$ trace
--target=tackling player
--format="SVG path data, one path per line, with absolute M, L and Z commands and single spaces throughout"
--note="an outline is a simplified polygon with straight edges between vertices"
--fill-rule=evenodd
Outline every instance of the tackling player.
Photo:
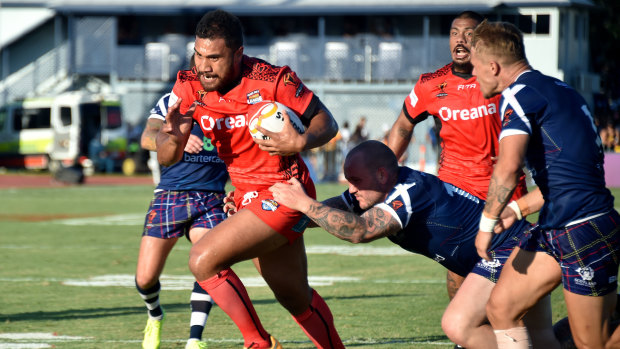
M 160 284 L 159 279 L 169 253 L 180 237 L 185 236 L 190 242 L 194 243 L 213 227 L 225 219 L 223 204 L 225 185 L 228 177 L 224 163 L 217 155 L 215 148 L 203 134 L 199 126 L 195 122 L 187 143 L 181 161 L 169 167 L 162 167 L 160 181 L 156 188 L 145 219 L 135 278 L 136 288 L 148 308 L 148 318 L 142 345 L 144 349 L 159 349 L 164 312 L 159 302 Z M 212 299 L 195 281 L 190 299 L 191 313 L 189 338 L 185 348 L 190 349 L 206 348 L 206 342 L 201 341 L 205 324 L 213 303 Z M 152 109 L 141 139 L 142 147 L 152 151 L 156 150 L 156 137 L 162 127 L 170 100 L 170 94 L 164 94 Z
M 500 136 L 500 153 L 489 186 L 487 199 L 476 240 L 476 246 L 481 257 L 489 260 L 488 249 L 497 234 L 496 222 L 517 184 L 520 170 L 525 162 L 540 190 L 529 200 L 520 199 L 509 204 L 518 218 L 539 210 L 538 226 L 527 234 L 511 255 L 491 296 L 487 309 L 488 317 L 495 331 L 499 348 L 527 348 L 530 335 L 520 319 L 536 301 L 562 283 L 571 330 L 576 345 L 581 348 L 603 348 L 609 337 L 608 328 L 610 316 L 615 306 L 620 245 L 620 215 L 613 208 L 614 198 L 605 186 L 602 145 L 586 102 L 576 91 L 565 83 L 533 70 L 526 59 L 522 33 L 513 24 L 500 22 L 483 22 L 475 29 L 472 46 L 472 65 L 485 97 L 501 94 L 500 109 L 504 125 Z
M 196 65 L 195 70 L 179 72 L 172 96 L 180 98 L 169 111 L 164 126 L 157 139 L 158 160 L 164 165 L 176 162 L 180 157 L 188 136 L 191 124 L 194 119 L 217 147 L 219 156 L 225 161 L 235 189 L 234 198 L 238 212 L 214 228 L 191 248 L 189 266 L 200 284 L 239 327 L 247 348 L 261 348 L 280 347 L 276 340 L 265 331 L 255 313 L 244 286 L 230 267 L 237 262 L 252 259 L 278 300 L 292 315 L 294 319 L 318 348 L 344 348 L 334 325 L 331 311 L 320 295 L 309 286 L 307 278 L 307 263 L 302 233 L 307 223 L 302 214 L 275 202 L 268 189 L 272 184 L 292 178 L 298 178 L 310 193 L 314 193 L 314 187 L 306 166 L 298 152 L 325 144 L 337 133 L 337 125 L 329 112 L 314 93 L 308 89 L 288 67 L 276 67 L 264 61 L 244 55 L 242 29 L 239 19 L 225 11 L 217 10 L 206 14 L 197 25 L 194 56 Z M 303 135 L 296 132 L 290 123 L 286 124 L 283 132 L 275 134 L 259 127 L 260 132 L 272 138 L 268 140 L 253 140 L 248 130 L 247 115 L 253 104 L 265 100 L 273 100 L 283 103 L 296 112 L 308 128 Z
M 481 94 L 480 87 L 472 73 L 470 58 L 471 37 L 474 29 L 484 18 L 474 11 L 464 11 L 455 17 L 451 24 L 449 42 L 452 62 L 434 72 L 422 74 L 412 90 L 405 100 L 401 112 L 390 131 L 387 144 L 399 158 L 406 150 L 412 138 L 414 126 L 432 115 L 439 130 L 441 152 L 439 161 L 438 178 L 465 190 L 481 199 L 485 199 L 492 170 L 498 151 L 498 138 L 501 127 L 499 112 L 499 96 L 486 98 Z M 448 293 L 451 299 L 463 280 L 448 271 L 447 280 Z M 524 176 L 515 193 L 515 199 L 527 193 Z
M 307 195 L 298 181 L 292 178 L 288 183 L 277 183 L 270 188 L 278 202 L 301 211 L 317 224 L 336 237 L 355 243 L 363 243 L 386 237 L 406 250 L 421 254 L 438 262 L 451 271 L 466 278 L 445 312 L 442 321 L 443 330 L 453 342 L 468 348 L 496 348 L 495 337 L 486 319 L 485 306 L 506 259 L 518 242 L 518 238 L 531 225 L 522 219 L 504 234 L 495 236 L 491 249 L 494 261 L 488 263 L 477 255 L 474 243 L 478 227 L 478 218 L 484 206 L 484 201 L 456 186 L 443 182 L 435 176 L 403 167 L 399 167 L 395 156 L 389 148 L 379 141 L 366 141 L 351 150 L 345 159 L 344 170 L 350 188 L 340 196 L 328 199 L 320 203 Z M 527 324 L 536 331 L 534 336 L 536 348 L 559 348 L 552 330 L 550 302 L 548 298 L 540 302 L 526 317 Z

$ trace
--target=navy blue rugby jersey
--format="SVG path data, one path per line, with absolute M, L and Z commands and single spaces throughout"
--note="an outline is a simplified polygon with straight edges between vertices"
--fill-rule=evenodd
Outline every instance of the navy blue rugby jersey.
M 535 182 L 540 188 L 545 200 L 539 216 L 539 224 L 544 229 L 558 229 L 595 215 L 607 212 L 613 209 L 613 197 L 605 185 L 603 164 L 604 156 L 600 138 L 590 112 L 584 99 L 572 88 L 560 80 L 544 75 L 538 71 L 526 71 L 519 76 L 513 84 L 503 91 L 500 106 L 503 127 L 499 138 L 517 134 L 529 134 L 529 143 L 525 160 Z
M 184 152 L 181 160 L 177 163 L 169 167 L 161 166 L 161 178 L 157 189 L 173 190 L 178 191 L 198 191 L 225 192 L 225 186 L 228 176 L 224 162 L 218 156 L 216 148 L 211 142 L 211 140 L 205 137 L 203 132 L 198 124 L 194 121 L 191 133 L 203 139 L 204 145 L 200 153 L 196 154 L 192 154 Z M 164 120 L 169 106 L 176 102 L 170 100 L 170 92 L 161 97 L 155 106 L 151 109 L 149 118 L 156 118 Z
M 442 181 L 436 176 L 404 167 L 400 167 L 398 181 L 395 187 L 389 193 L 385 201 L 374 206 L 388 212 L 401 224 L 402 230 L 394 236 L 388 238 L 406 250 L 426 256 L 438 262 L 450 270 L 462 276 L 466 276 L 480 259 L 476 251 L 475 240 L 478 231 L 479 221 L 485 202 L 473 195 L 453 185 Z M 493 237 L 491 249 L 501 249 L 504 243 L 511 248 L 514 244 L 512 237 L 520 234 L 529 228 L 530 224 L 526 221 L 522 220 L 506 231 Z M 347 190 L 342 194 L 342 198 L 352 211 L 360 213 L 360 209 L 356 199 Z

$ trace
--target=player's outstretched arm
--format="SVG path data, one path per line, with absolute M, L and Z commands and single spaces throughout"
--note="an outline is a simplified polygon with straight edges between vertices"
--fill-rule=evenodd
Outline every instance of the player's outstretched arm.
M 369 209 L 360 216 L 356 214 L 335 208 L 330 207 L 311 198 L 306 195 L 299 181 L 293 178 L 287 183 L 278 183 L 269 188 L 274 193 L 274 199 L 279 203 L 299 211 L 303 213 L 321 227 L 331 234 L 341 239 L 354 243 L 365 243 L 394 234 L 402 229 L 400 225 L 392 215 L 381 209 L 374 207 Z
M 186 114 L 180 114 L 179 107 L 183 99 L 179 98 L 174 105 L 170 106 L 167 113 L 165 122 L 157 137 L 157 150 L 158 160 L 161 165 L 168 166 L 172 165 L 177 162 L 182 158 L 183 151 L 190 135 L 193 120 L 192 116 L 196 106 L 192 106 Z

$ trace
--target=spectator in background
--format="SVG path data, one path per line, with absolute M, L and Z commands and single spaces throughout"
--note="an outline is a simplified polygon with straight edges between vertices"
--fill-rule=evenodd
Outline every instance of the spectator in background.
M 366 124 L 367 120 L 365 116 L 362 116 L 359 121 L 352 135 L 350 140 L 351 144 L 351 147 L 353 147 L 364 141 L 368 139 L 368 132 L 366 128 Z
M 616 147 L 620 144 L 620 132 L 614 124 L 612 120 L 608 120 L 605 126 L 601 129 L 600 133 L 600 137 L 603 145 L 604 151 L 611 152 L 615 152 Z

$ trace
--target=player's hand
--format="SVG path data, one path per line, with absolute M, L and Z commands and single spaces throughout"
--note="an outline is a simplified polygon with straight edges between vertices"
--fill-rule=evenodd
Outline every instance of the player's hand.
M 308 206 L 308 201 L 312 200 L 306 193 L 300 182 L 295 178 L 291 178 L 286 182 L 282 182 L 272 185 L 269 189 L 273 194 L 274 199 L 280 204 L 284 205 L 294 210 L 305 212 Z
M 173 137 L 181 138 L 188 134 L 191 130 L 193 119 L 193 114 L 195 110 L 195 103 L 190 107 L 186 114 L 182 114 L 180 111 L 180 107 L 182 100 L 180 97 L 173 105 L 169 107 L 165 120 L 166 120 L 162 127 L 160 132 L 166 133 Z
M 488 253 L 488 251 L 491 245 L 492 238 L 494 234 L 493 232 L 485 232 L 479 230 L 475 240 L 475 244 L 477 251 L 478 255 L 485 260 L 492 261 L 492 259 Z
M 499 219 L 497 223 L 494 228 L 494 233 L 499 234 L 507 230 L 518 220 L 515 212 L 510 207 L 506 206 L 500 215 Z
M 234 202 L 234 190 L 227 192 L 226 196 L 223 201 L 224 203 L 223 209 L 226 214 L 230 217 L 231 216 L 237 212 L 236 206 Z
M 256 129 L 271 139 L 266 140 L 260 139 L 254 139 L 254 142 L 258 144 L 260 149 L 269 152 L 270 155 L 277 155 L 286 156 L 295 154 L 300 152 L 303 150 L 305 143 L 305 138 L 295 130 L 286 111 L 283 111 L 284 120 L 283 130 L 277 133 L 271 132 L 257 125 Z
M 203 148 L 203 140 L 199 137 L 193 134 L 190 134 L 187 144 L 185 146 L 184 151 L 191 154 L 198 154 Z

